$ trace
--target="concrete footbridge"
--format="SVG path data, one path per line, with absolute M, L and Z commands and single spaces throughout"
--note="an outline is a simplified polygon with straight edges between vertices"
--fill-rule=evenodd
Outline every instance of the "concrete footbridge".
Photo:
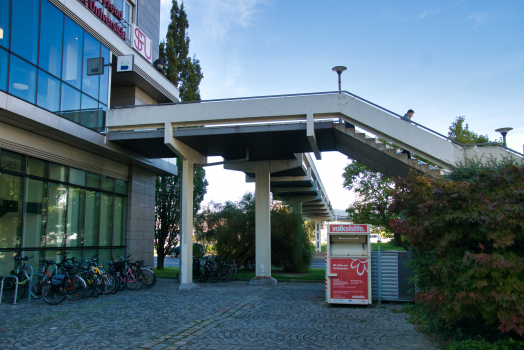
M 149 159 L 181 157 L 183 166 L 180 172 L 182 180 L 181 257 L 181 289 L 192 289 L 192 238 L 193 220 L 192 185 L 194 167 L 223 164 L 225 169 L 240 171 L 246 173 L 246 181 L 255 182 L 256 210 L 256 277 L 252 280 L 252 284 L 276 284 L 271 277 L 270 224 L 270 192 L 288 202 L 301 203 L 302 212 L 309 220 L 328 221 L 333 219 L 334 213 L 310 154 L 321 160 L 322 152 L 337 151 L 387 175 L 405 177 L 411 168 L 437 177 L 458 163 L 473 158 L 481 159 L 511 157 L 521 159 L 524 155 L 503 147 L 467 147 L 417 123 L 403 121 L 399 115 L 346 91 L 279 96 L 270 96 L 157 105 L 133 106 L 113 109 L 108 112 L 106 123 L 108 128 L 107 143 L 122 145 Z M 400 147 L 426 159 L 433 165 L 426 164 L 401 153 L 389 144 Z M 218 163 L 208 163 L 209 156 L 221 156 L 225 161 Z M 378 138 L 388 141 L 382 143 Z

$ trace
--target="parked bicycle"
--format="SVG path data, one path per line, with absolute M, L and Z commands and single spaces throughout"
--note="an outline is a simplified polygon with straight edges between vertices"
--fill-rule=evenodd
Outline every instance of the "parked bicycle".
M 27 266 L 27 261 L 33 258 L 33 256 L 14 258 L 15 261 L 18 261 L 18 266 L 16 270 L 11 271 L 11 274 L 18 278 L 7 276 L 4 279 L 2 295 L 2 300 L 10 303 L 14 303 L 16 297 L 17 302 L 21 300 L 26 293 L 26 290 L 30 291 L 31 297 L 37 299 L 41 298 L 41 292 L 37 289 L 41 282 L 41 275 L 35 274 L 33 273 L 31 278 L 32 267 Z

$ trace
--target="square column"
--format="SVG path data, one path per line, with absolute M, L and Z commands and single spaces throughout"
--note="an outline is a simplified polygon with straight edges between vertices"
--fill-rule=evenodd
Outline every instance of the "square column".
M 321 221 L 315 221 L 315 240 L 316 252 L 321 252 Z
M 193 283 L 193 275 L 192 271 L 193 265 L 193 197 L 193 179 L 194 163 L 189 160 L 182 160 L 181 179 L 181 217 L 180 240 L 180 282 L 181 282 L 179 290 L 191 290 L 199 287 Z
M 250 281 L 250 285 L 277 285 L 277 281 L 271 277 L 271 228 L 270 205 L 270 175 L 269 162 L 259 162 L 256 167 L 255 186 L 255 212 L 256 256 L 256 277 Z

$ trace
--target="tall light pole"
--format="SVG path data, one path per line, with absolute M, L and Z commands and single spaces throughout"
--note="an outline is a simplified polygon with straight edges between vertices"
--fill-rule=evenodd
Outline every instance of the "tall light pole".
M 338 83 L 339 93 L 341 93 L 341 75 L 343 71 L 347 70 L 347 68 L 343 66 L 336 66 L 331 69 L 338 74 Z
M 501 128 L 494 130 L 497 132 L 501 133 L 503 137 L 503 145 L 506 149 L 507 145 L 506 140 L 506 136 L 509 131 L 513 130 L 513 128 L 509 127 L 504 127 L 506 128 Z

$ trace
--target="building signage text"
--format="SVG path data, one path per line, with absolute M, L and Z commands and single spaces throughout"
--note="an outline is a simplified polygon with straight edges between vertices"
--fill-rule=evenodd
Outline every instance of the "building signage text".
M 78 0 L 83 4 L 92 12 L 111 28 L 111 29 L 125 41 L 127 36 L 126 32 L 120 25 L 120 23 L 116 23 L 112 21 L 109 17 L 104 14 L 104 9 L 96 6 L 97 1 L 93 0 Z M 122 20 L 123 16 L 122 11 L 120 11 L 108 0 L 101 0 L 101 4 L 115 17 L 120 21 Z
M 342 224 L 340 225 L 329 225 L 329 232 L 332 233 L 336 233 L 355 232 L 368 232 L 367 225 L 346 225 Z
M 136 50 L 145 58 L 152 64 L 152 56 L 153 46 L 152 42 L 136 25 L 132 25 L 132 47 Z

